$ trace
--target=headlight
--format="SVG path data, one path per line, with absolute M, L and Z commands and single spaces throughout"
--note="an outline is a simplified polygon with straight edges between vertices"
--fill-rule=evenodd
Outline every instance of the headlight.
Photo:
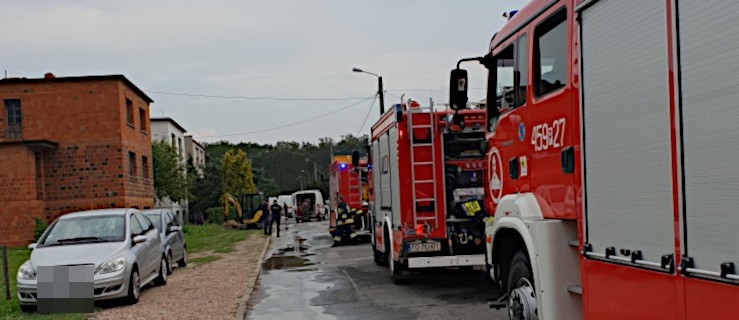
M 21 279 L 32 280 L 36 278 L 36 272 L 27 264 L 22 264 L 18 270 L 17 277 L 19 279 Z
M 102 274 L 114 272 L 122 270 L 125 266 L 125 258 L 123 257 L 119 257 L 121 258 L 114 259 L 106 263 L 105 263 L 98 268 L 97 273 Z

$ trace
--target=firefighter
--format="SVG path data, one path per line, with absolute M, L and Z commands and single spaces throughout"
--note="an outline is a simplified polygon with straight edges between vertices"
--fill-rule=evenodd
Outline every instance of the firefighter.
M 280 226 L 282 206 L 278 204 L 277 200 L 274 200 L 273 203 L 270 208 L 270 212 L 271 218 L 268 223 L 269 227 L 268 228 L 267 235 L 271 235 L 272 231 L 272 225 L 276 222 L 277 233 L 276 237 L 280 237 Z
M 352 239 L 351 234 L 353 234 L 353 227 L 354 221 L 353 217 L 349 211 L 349 207 L 344 200 L 342 196 L 339 196 L 339 203 L 337 207 L 336 214 L 336 226 L 334 234 L 334 246 L 344 245 L 348 243 L 348 240 Z
M 260 204 L 257 210 L 262 212 L 262 215 L 260 219 L 263 227 L 264 235 L 268 235 L 268 228 L 270 225 L 270 214 L 268 205 L 268 201 L 265 199 L 263 199 Z

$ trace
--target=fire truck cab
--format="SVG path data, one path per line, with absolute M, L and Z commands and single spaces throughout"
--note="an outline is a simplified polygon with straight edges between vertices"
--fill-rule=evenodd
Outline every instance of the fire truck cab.
M 450 110 L 436 111 L 432 107 L 422 108 L 418 102 L 408 100 L 395 105 L 383 115 L 372 128 L 371 142 L 372 220 L 372 243 L 376 264 L 381 265 L 389 264 L 392 280 L 397 283 L 404 280 L 405 272 L 429 268 L 475 266 L 484 266 L 484 224 L 482 220 L 485 216 L 482 203 L 484 195 L 483 180 L 485 168 L 484 154 L 479 147 L 484 138 L 484 110 L 462 110 L 457 113 Z M 447 120 L 454 114 L 458 120 L 453 124 Z
M 585 0 L 534 0 L 510 18 L 492 40 L 487 56 L 476 59 L 489 68 L 486 129 L 487 143 L 486 208 L 495 215 L 486 227 L 486 263 L 491 279 L 508 291 L 505 301 L 512 319 L 736 319 L 735 302 L 739 297 L 739 213 L 739 168 L 736 164 L 739 153 L 739 110 L 736 106 L 739 98 L 739 1 L 664 0 L 660 1 Z M 466 100 L 466 75 L 459 67 L 452 72 L 451 100 Z

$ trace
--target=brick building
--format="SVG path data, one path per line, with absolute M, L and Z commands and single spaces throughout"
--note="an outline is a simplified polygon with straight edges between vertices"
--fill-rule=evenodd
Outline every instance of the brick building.
M 0 80 L 0 103 L 4 104 L 0 117 L 0 245 L 25 245 L 33 240 L 34 218 L 39 218 L 48 222 L 65 213 L 96 208 L 123 207 L 147 208 L 154 205 L 153 181 L 149 116 L 149 105 L 153 100 L 122 75 L 69 77 L 55 77 L 48 73 L 44 78 L 17 78 Z

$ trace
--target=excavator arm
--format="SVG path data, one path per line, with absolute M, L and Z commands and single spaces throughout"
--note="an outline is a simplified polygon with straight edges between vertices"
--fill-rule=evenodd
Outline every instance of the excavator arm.
M 237 211 L 237 219 L 240 223 L 242 219 L 242 209 L 240 205 L 232 195 L 226 192 L 223 196 L 224 204 L 225 208 L 224 209 L 224 215 L 227 220 L 230 208 L 230 204 L 234 205 Z

